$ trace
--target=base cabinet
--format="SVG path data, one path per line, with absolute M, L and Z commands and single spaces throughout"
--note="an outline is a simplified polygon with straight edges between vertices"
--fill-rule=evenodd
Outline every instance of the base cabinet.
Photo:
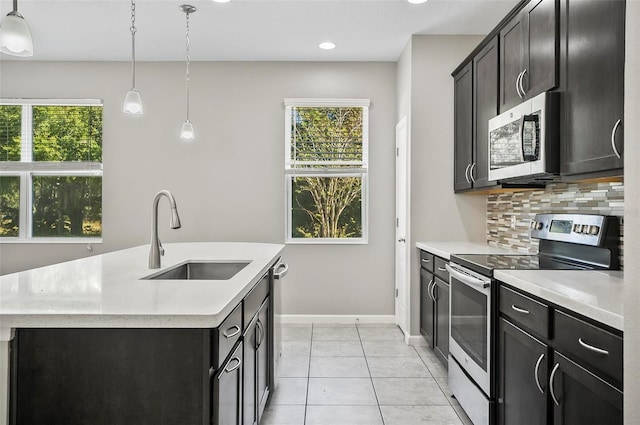
M 227 361 L 218 371 L 214 377 L 212 406 L 214 406 L 212 420 L 213 425 L 242 425 L 242 405 L 243 383 L 242 373 L 243 369 L 242 365 L 243 343 L 239 342 L 234 351 Z
M 420 256 L 421 260 L 420 277 L 421 290 L 420 325 L 420 332 L 441 362 L 448 367 L 449 342 L 449 284 L 448 273 L 445 267 L 447 261 L 425 251 L 421 251 Z
M 498 381 L 498 416 L 500 424 L 529 425 L 547 425 L 547 406 L 548 388 L 545 378 L 548 374 L 548 346 L 521 329 L 501 318 L 499 322 L 499 330 Z
M 537 425 L 542 424 L 565 425 L 623 425 L 622 365 L 621 356 L 623 343 L 622 338 L 600 324 L 587 322 L 544 301 L 501 286 L 498 349 L 498 377 L 497 384 L 499 425 Z M 505 297 L 509 297 L 508 302 L 501 302 Z M 529 323 L 534 330 L 529 329 L 525 323 Z
M 270 313 L 269 298 L 266 298 L 245 332 L 244 341 L 245 345 L 244 350 L 244 376 L 243 425 L 259 424 L 270 392 L 269 381 L 271 350 L 268 349 L 270 337 L 269 332 Z

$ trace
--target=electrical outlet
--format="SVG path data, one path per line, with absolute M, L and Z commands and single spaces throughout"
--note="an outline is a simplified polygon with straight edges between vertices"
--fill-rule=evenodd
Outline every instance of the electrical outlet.
M 514 230 L 515 230 L 516 226 L 516 218 L 515 216 L 511 216 L 511 229 Z

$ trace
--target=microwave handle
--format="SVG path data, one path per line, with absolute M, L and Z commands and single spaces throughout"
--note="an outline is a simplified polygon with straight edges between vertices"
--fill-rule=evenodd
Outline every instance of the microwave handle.
M 519 121 L 519 127 L 521 147 L 521 161 L 525 161 L 524 140 L 524 126 L 525 128 L 526 115 L 522 115 Z

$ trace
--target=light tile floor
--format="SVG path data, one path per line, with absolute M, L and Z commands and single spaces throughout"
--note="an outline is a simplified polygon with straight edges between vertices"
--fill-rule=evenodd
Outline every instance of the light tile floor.
M 285 325 L 283 329 L 283 351 L 279 384 L 263 416 L 262 425 L 473 425 L 452 395 L 447 384 L 447 371 L 430 348 L 422 346 L 406 346 L 402 332 L 394 325 L 380 324 L 337 325 L 318 324 L 314 325 Z

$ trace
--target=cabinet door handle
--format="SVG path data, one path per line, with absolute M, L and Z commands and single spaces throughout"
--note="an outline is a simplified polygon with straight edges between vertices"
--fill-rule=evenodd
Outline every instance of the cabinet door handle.
M 225 366 L 224 372 L 227 373 L 233 372 L 235 370 L 239 368 L 242 362 L 239 358 L 235 357 L 230 360 L 226 368 Z M 234 367 L 229 368 L 229 365 L 234 361 L 238 362 L 233 366 Z
M 264 331 L 263 326 L 260 320 L 257 321 L 258 341 L 256 349 L 260 347 L 262 344 L 264 337 Z
M 469 170 L 470 166 L 471 168 L 471 163 L 469 163 L 466 168 L 465 171 L 465 176 L 466 180 L 470 185 L 471 181 L 468 174 Z
M 560 405 L 555 394 L 554 387 L 554 383 L 555 375 L 559 367 L 559 363 L 556 363 L 551 373 L 550 379 L 549 390 L 550 388 L 550 393 L 554 403 L 558 406 Z
M 524 77 L 527 72 L 527 69 L 524 69 L 520 76 L 519 83 L 520 90 L 523 98 L 526 96 L 526 92 L 523 86 L 523 81 Z
M 435 286 L 435 279 L 432 279 L 428 284 L 427 291 L 430 299 L 435 302 L 432 291 L 432 285 Z
M 438 267 L 438 270 L 444 272 L 446 272 L 447 271 L 445 267 Z
M 581 346 L 589 350 L 602 355 L 609 355 L 609 351 L 596 347 L 586 343 L 580 338 L 578 338 L 578 342 L 579 342 Z
M 543 354 L 541 354 L 537 361 L 535 365 L 534 372 L 535 381 L 538 388 L 541 393 L 544 394 L 544 391 L 540 383 L 539 378 L 539 368 L 542 361 L 545 356 L 544 352 Z
M 437 302 L 437 299 L 435 291 L 436 287 L 436 283 L 434 278 L 433 284 L 431 288 L 431 292 L 433 301 L 436 302 Z
M 520 91 L 520 85 L 519 87 L 520 80 L 523 75 L 524 70 L 523 72 L 520 73 L 516 79 L 515 83 L 515 87 L 519 98 L 523 98 L 523 96 Z
M 476 165 L 475 161 L 471 166 L 469 170 L 469 175 L 472 182 L 475 183 L 476 181 L 474 177 L 474 170 L 476 166 Z
M 223 332 L 223 334 L 225 337 L 226 338 L 231 338 L 239 334 L 240 332 L 240 327 L 237 325 L 233 325 L 233 326 L 227 329 Z
M 527 310 L 516 306 L 517 305 L 512 304 L 512 309 L 520 313 L 527 314 L 531 313 Z
M 613 128 L 611 134 L 611 146 L 613 150 L 614 153 L 618 159 L 621 159 L 621 155 L 617 149 L 615 142 L 615 135 L 620 124 L 621 124 L 621 120 L 619 119 L 618 119 Z

